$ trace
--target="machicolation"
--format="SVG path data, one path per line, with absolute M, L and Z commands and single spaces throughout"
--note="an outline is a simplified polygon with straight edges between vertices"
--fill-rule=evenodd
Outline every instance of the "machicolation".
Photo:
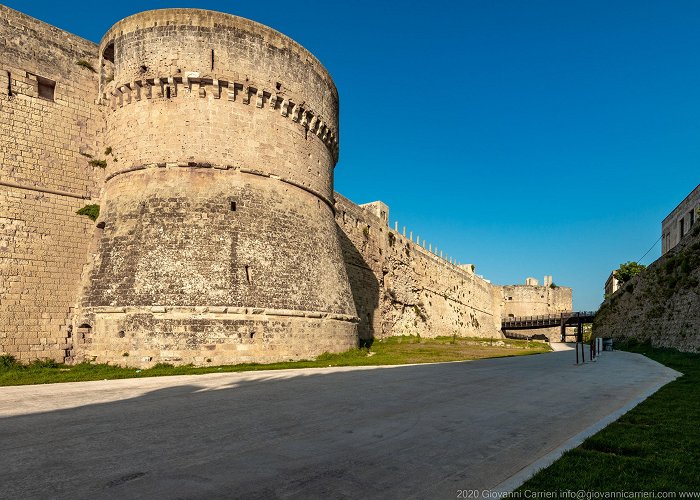
M 165 9 L 136 14 L 116 23 L 97 45 L 0 5 L 0 115 L 3 125 L 0 149 L 0 349 L 25 361 L 40 358 L 149 366 L 159 362 L 196 364 L 281 361 L 346 350 L 369 338 L 400 334 L 500 337 L 500 321 L 509 307 L 503 289 L 475 274 L 472 265 L 461 266 L 417 238 L 389 227 L 389 207 L 379 201 L 359 206 L 334 192 L 333 172 L 339 156 L 338 93 L 329 73 L 305 48 L 271 28 L 229 14 L 193 9 Z M 571 306 L 570 288 L 518 290 L 518 311 L 548 312 Z

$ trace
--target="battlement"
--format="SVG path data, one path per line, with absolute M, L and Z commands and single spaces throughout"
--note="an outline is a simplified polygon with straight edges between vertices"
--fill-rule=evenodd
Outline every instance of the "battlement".
M 299 125 L 301 132 L 308 138 L 309 134 L 318 137 L 333 155 L 334 165 L 338 161 L 339 143 L 337 134 L 329 124 L 314 111 L 301 104 L 299 100 L 293 100 L 278 94 L 273 89 L 265 89 L 252 82 L 235 82 L 225 75 L 221 78 L 201 78 L 198 72 L 185 72 L 183 76 L 156 76 L 119 84 L 112 82 L 105 86 L 101 101 L 113 110 L 141 100 L 160 99 L 174 100 L 179 96 L 219 99 L 223 102 L 236 102 L 260 109 L 279 112 L 279 116 L 286 118 Z
M 390 335 L 418 335 L 428 337 L 457 334 L 464 336 L 499 337 L 501 298 L 498 288 L 473 272 L 473 266 L 460 266 L 456 260 L 442 257 L 410 233 L 406 235 L 388 227 L 389 207 L 380 201 L 359 205 L 336 193 L 336 221 L 343 234 L 341 244 L 359 321 L 360 338 L 384 337 Z
M 268 46 L 292 54 L 322 76 L 330 86 L 334 97 L 337 101 L 338 95 L 337 90 L 329 73 L 319 60 L 309 51 L 291 38 L 272 28 L 248 19 L 226 13 L 202 9 L 184 8 L 169 8 L 144 11 L 125 18 L 114 24 L 104 35 L 99 45 L 101 54 L 118 38 L 130 33 L 138 31 L 159 29 L 167 33 L 171 33 L 176 29 L 186 29 L 193 32 L 206 32 L 209 44 L 215 42 L 218 34 L 223 34 L 227 29 L 234 28 L 260 39 Z M 207 66 L 211 61 L 206 54 L 198 54 L 202 58 L 202 65 Z M 173 45 L 172 52 L 177 53 L 182 49 Z M 120 62 L 120 55 L 116 54 L 115 62 Z M 139 68 L 133 68 L 139 74 L 143 72 Z
M 558 306 L 571 290 L 528 286 L 498 287 L 406 228 L 389 227 L 389 207 L 380 200 L 359 206 L 333 191 L 333 172 L 339 155 L 338 92 L 325 67 L 302 46 L 271 28 L 232 15 L 196 9 L 167 9 L 138 13 L 116 23 L 97 46 L 0 5 L 0 121 L 9 125 L 0 138 L 0 349 L 25 361 L 40 358 L 149 366 L 157 362 L 207 364 L 284 361 L 351 349 L 362 339 L 395 335 L 500 337 L 500 319 L 516 302 L 525 315 Z M 96 221 L 77 213 L 90 204 L 90 212 Z

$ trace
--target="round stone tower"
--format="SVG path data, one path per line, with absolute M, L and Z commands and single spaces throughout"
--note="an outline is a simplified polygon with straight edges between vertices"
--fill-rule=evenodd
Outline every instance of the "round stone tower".
M 140 366 L 161 362 L 205 364 L 264 362 L 295 359 L 352 348 L 357 342 L 356 315 L 336 229 L 333 210 L 333 171 L 338 155 L 338 94 L 330 75 L 315 57 L 293 40 L 261 24 L 227 14 L 193 9 L 166 9 L 140 13 L 120 21 L 109 30 L 101 42 L 101 100 L 106 110 L 105 150 L 106 178 L 98 224 L 97 248 L 75 322 L 78 358 Z

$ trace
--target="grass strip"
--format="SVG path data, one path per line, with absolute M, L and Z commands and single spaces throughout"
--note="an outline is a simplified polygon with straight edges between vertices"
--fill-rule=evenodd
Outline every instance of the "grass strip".
M 401 336 L 375 341 L 370 349 L 366 348 L 353 349 L 339 354 L 323 354 L 312 360 L 293 361 L 268 364 L 253 363 L 218 366 L 195 367 L 191 365 L 179 366 L 160 364 L 148 369 L 136 369 L 104 364 L 84 363 L 73 365 L 60 364 L 53 361 L 38 361 L 27 365 L 19 364 L 10 356 L 0 356 L 0 386 L 37 384 L 177 375 L 193 375 L 209 373 L 288 369 L 295 368 L 314 368 L 334 366 L 367 366 L 441 362 L 536 354 L 550 351 L 549 345 L 543 343 L 506 339 L 498 340 L 452 337 L 441 337 L 429 339 L 412 336 Z
M 596 492 L 700 492 L 700 354 L 680 352 L 674 349 L 655 348 L 648 344 L 631 342 L 621 346 L 624 350 L 641 354 L 685 374 L 668 384 L 603 430 L 587 439 L 578 447 L 563 454 L 561 458 L 523 484 L 514 496 L 535 492 L 561 492 L 566 490 Z

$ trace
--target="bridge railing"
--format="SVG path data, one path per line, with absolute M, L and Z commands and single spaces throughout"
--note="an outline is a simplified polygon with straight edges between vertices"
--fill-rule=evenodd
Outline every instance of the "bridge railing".
M 504 326 L 542 326 L 543 324 L 560 323 L 562 320 L 567 321 L 573 318 L 577 318 L 581 317 L 586 318 L 591 318 L 595 316 L 595 311 L 570 311 L 554 314 L 529 316 L 511 317 L 501 317 L 501 324 Z

